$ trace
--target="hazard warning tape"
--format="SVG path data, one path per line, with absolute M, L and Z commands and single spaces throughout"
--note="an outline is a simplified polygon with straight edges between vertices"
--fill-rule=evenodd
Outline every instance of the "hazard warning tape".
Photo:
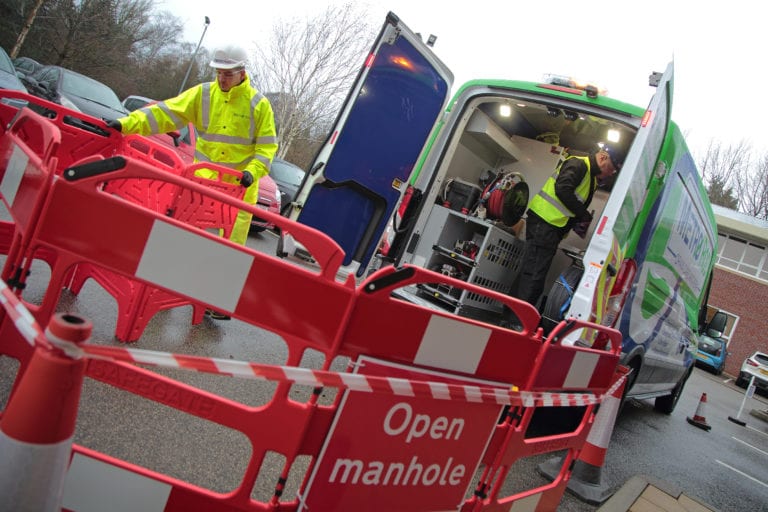
M 0 302 L 3 306 L 10 317 L 14 325 L 25 340 L 34 347 L 36 345 L 52 348 L 52 344 L 48 340 L 30 312 L 20 301 L 1 278 L 0 280 Z
M 626 377 L 620 378 L 603 396 L 587 393 L 554 393 L 521 391 L 490 387 L 374 376 L 344 372 L 339 372 L 225 359 L 175 354 L 164 352 L 76 343 L 62 339 L 48 332 L 45 336 L 33 316 L 4 283 L 0 280 L 0 300 L 22 336 L 33 346 L 37 344 L 57 348 L 73 359 L 84 358 L 188 370 L 232 377 L 293 383 L 317 388 L 330 387 L 360 392 L 381 393 L 412 397 L 421 397 L 477 403 L 531 407 L 583 406 L 600 403 L 604 396 L 610 396 Z

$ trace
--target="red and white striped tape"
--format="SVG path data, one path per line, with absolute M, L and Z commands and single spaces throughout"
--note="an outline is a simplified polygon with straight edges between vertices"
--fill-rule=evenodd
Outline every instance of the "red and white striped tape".
M 553 393 L 518 391 L 499 388 L 373 376 L 343 372 L 337 372 L 207 357 L 173 354 L 164 352 L 74 343 L 51 335 L 45 336 L 39 326 L 26 308 L 1 280 L 0 282 L 0 300 L 22 336 L 33 346 L 39 344 L 60 349 L 71 358 L 85 358 L 190 370 L 232 377 L 287 382 L 314 387 L 331 387 L 361 392 L 374 392 L 413 397 L 430 397 L 436 399 L 530 407 L 580 406 L 600 403 L 604 396 L 610 396 L 625 378 L 620 379 L 602 396 L 589 393 Z
M 28 309 L 25 307 L 2 279 L 0 279 L 0 302 L 3 306 L 10 317 L 16 328 L 25 340 L 33 347 L 37 345 L 48 347 L 52 346 Z

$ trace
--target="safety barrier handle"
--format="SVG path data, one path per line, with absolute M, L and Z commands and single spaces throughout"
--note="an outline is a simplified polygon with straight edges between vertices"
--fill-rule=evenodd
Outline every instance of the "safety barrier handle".
M 101 159 L 86 163 L 82 163 L 68 168 L 64 170 L 63 177 L 68 181 L 76 181 L 87 177 L 98 176 L 110 172 L 122 169 L 126 166 L 126 160 L 122 157 L 111 157 L 113 158 Z
M 536 308 L 528 303 L 513 297 L 439 273 L 409 264 L 397 268 L 389 266 L 378 270 L 363 281 L 360 288 L 364 293 L 373 294 L 390 294 L 394 289 L 417 284 L 439 284 L 457 288 L 493 299 L 509 307 L 520 320 L 523 332 L 532 332 L 536 330 L 540 320 L 540 316 Z

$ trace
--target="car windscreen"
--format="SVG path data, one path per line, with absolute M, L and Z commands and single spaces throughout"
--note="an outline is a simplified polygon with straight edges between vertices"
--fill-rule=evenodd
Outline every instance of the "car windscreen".
M 721 340 L 718 340 L 707 337 L 701 337 L 699 345 L 699 350 L 711 355 L 716 356 L 720 356 L 723 344 Z
M 303 170 L 290 164 L 277 161 L 273 161 L 270 171 L 270 175 L 276 180 L 293 185 L 298 186 L 301 184 L 305 174 Z
M 119 111 L 123 110 L 122 104 L 115 93 L 108 87 L 101 83 L 76 74 L 64 73 L 62 84 L 62 91 L 80 97 L 90 100 Z

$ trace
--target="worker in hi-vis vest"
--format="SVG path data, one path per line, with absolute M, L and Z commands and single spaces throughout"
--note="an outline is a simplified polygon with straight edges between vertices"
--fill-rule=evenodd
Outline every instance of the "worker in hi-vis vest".
M 238 170 L 243 173 L 240 184 L 247 188 L 243 200 L 249 204 L 257 204 L 259 179 L 269 172 L 272 160 L 277 150 L 277 142 L 273 110 L 268 99 L 252 86 L 245 68 L 247 57 L 246 51 L 237 46 L 226 46 L 215 50 L 210 66 L 216 70 L 217 80 L 196 85 L 174 97 L 139 109 L 127 116 L 108 122 L 108 126 L 125 134 L 137 134 L 146 135 L 176 131 L 191 122 L 197 129 L 195 162 L 211 162 Z M 231 241 L 244 245 L 249 232 L 252 214 L 241 209 L 238 214 L 230 236 Z M 207 178 L 217 179 L 217 172 L 207 169 L 199 169 L 195 175 Z
M 536 306 L 542 293 L 547 274 L 560 242 L 572 228 L 583 239 L 593 217 L 588 208 L 599 182 L 613 176 L 622 166 L 624 155 L 618 148 L 605 146 L 584 157 L 572 156 L 567 158 L 547 180 L 539 193 L 532 198 L 528 206 L 525 233 L 525 250 L 515 296 Z M 510 324 L 516 323 L 510 311 L 504 308 Z

